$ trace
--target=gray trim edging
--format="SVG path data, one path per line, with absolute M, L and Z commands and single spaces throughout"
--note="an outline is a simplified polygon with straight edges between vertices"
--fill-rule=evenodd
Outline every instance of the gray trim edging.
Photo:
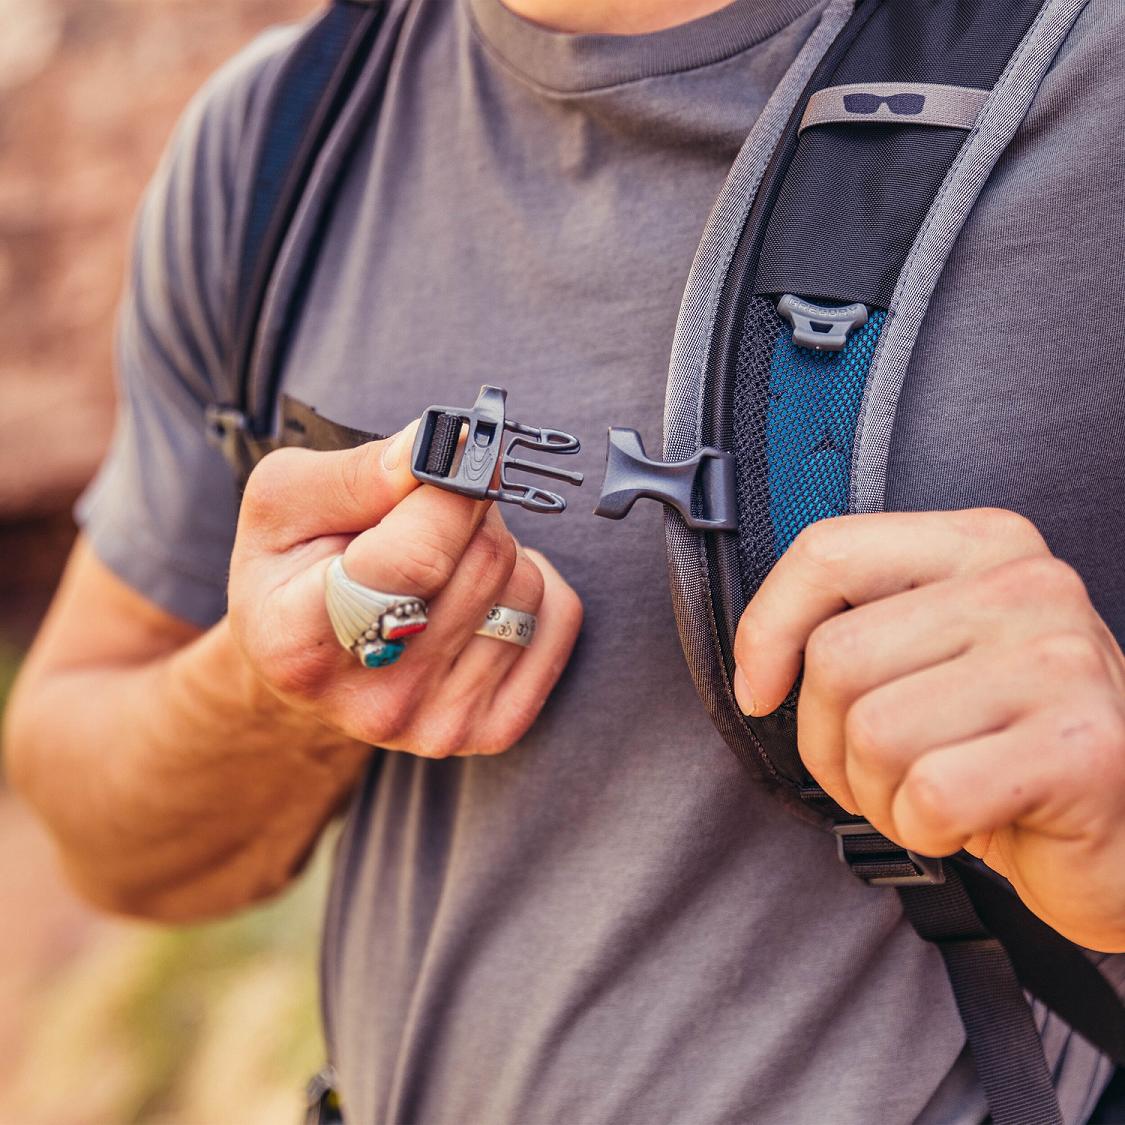
M 831 0 L 819 22 L 750 131 L 706 222 L 685 288 L 672 346 L 664 423 L 664 455 L 667 460 L 686 459 L 699 449 L 701 409 L 685 413 L 685 393 L 689 388 L 701 408 L 703 383 L 721 293 L 745 222 L 768 163 L 806 85 L 826 51 L 847 22 L 854 7 L 854 0 Z
M 853 0 L 831 0 L 817 25 L 751 129 L 705 225 L 682 300 L 670 360 L 665 409 L 663 448 L 666 460 L 686 460 L 700 448 L 705 379 L 721 296 L 749 212 L 771 157 L 812 74 L 853 13 Z M 769 781 L 769 763 L 760 757 L 752 760 L 736 747 L 745 746 L 748 736 L 742 725 L 714 635 L 716 631 L 705 536 L 688 528 L 678 513 L 666 509 L 665 526 L 669 580 L 677 628 L 687 664 L 702 701 L 725 740 L 752 771 Z
M 895 414 L 911 356 L 936 286 L 953 247 L 991 173 L 1021 125 L 1044 78 L 1087 0 L 1047 0 L 989 97 L 972 132 L 947 175 L 902 270 L 868 376 L 853 448 L 850 510 L 859 514 L 884 510 L 887 469 Z

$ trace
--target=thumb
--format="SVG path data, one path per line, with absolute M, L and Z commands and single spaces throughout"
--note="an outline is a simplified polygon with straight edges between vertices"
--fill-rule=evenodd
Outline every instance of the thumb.
M 359 533 L 375 525 L 419 485 L 410 470 L 410 452 L 418 423 L 417 419 L 395 435 L 346 450 L 324 452 L 292 447 L 279 449 L 265 456 L 250 476 L 243 499 L 239 522 L 253 527 L 255 536 L 267 550 L 281 551 L 303 541 L 328 535 Z

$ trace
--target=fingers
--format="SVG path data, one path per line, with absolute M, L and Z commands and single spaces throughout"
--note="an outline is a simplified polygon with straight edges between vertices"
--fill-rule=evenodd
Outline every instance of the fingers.
M 514 608 L 531 607 L 539 597 L 536 637 L 526 649 L 487 638 L 473 636 L 463 654 L 444 674 L 431 681 L 428 695 L 417 704 L 410 722 L 383 745 L 431 758 L 499 754 L 516 744 L 534 722 L 568 660 L 581 624 L 581 602 L 552 565 L 540 553 L 527 551 L 513 568 L 511 583 L 499 596 Z M 537 580 L 525 567 L 530 566 L 540 576 Z M 472 628 L 483 620 L 484 608 Z
M 889 816 L 896 839 L 911 849 L 930 855 L 947 855 L 967 845 L 978 851 L 986 848 L 988 835 L 1016 823 L 1056 840 L 1084 841 L 1087 849 L 1114 834 L 1125 804 L 1125 721 L 1119 700 L 1095 693 L 1087 693 L 1047 708 L 999 732 L 938 749 L 913 762 L 895 792 Z M 1102 796 L 1108 793 L 1116 798 L 1107 802 Z
M 1075 683 L 1067 677 L 1051 675 L 1034 643 L 1016 652 L 987 646 L 873 689 L 849 707 L 842 719 L 838 754 L 824 745 L 803 744 L 802 757 L 830 794 L 843 793 L 847 807 L 862 812 L 883 831 L 890 831 L 893 794 L 915 761 L 936 748 L 983 737 L 1006 728 L 1038 708 L 1046 707 L 1075 690 Z M 998 664 L 1011 673 L 1000 680 L 993 673 Z M 823 716 L 814 729 L 824 731 Z
M 427 601 L 441 592 L 451 580 L 490 505 L 454 493 L 427 487 L 413 490 L 382 518 L 378 524 L 363 532 L 350 542 L 344 554 L 344 566 L 349 576 L 360 583 L 388 593 L 421 597 Z M 489 535 L 484 543 L 502 553 L 504 535 Z
M 536 551 L 527 551 L 543 576 L 544 589 L 534 641 L 522 653 L 496 691 L 489 710 L 489 721 L 482 732 L 483 742 L 492 748 L 506 749 L 521 739 L 537 717 L 568 663 L 582 626 L 583 608 L 579 597 L 545 556 Z
M 533 638 L 531 646 L 522 646 L 492 637 L 470 635 L 456 659 L 452 672 L 465 686 L 465 690 L 475 694 L 486 691 L 490 699 L 514 665 L 537 640 Z M 525 613 L 538 614 L 545 594 L 545 578 L 530 553 L 520 549 L 507 584 L 488 600 L 469 623 L 472 634 L 482 625 L 489 610 L 495 603 Z
M 288 447 L 274 451 L 261 461 L 249 478 L 240 510 L 239 535 L 252 537 L 261 549 L 276 554 L 304 541 L 332 534 L 359 533 L 375 525 L 419 485 L 410 472 L 410 447 L 417 426 L 416 421 L 392 437 L 347 450 L 327 452 Z
M 577 597 L 543 557 L 521 553 L 498 512 L 491 505 L 438 489 L 417 486 L 409 472 L 410 429 L 395 438 L 336 455 L 289 449 L 264 459 L 245 498 L 229 584 L 231 628 L 260 676 L 275 694 L 356 740 L 433 757 L 499 751 L 511 746 L 534 719 L 565 664 L 582 618 Z M 410 640 L 402 659 L 373 673 L 337 644 L 324 603 L 324 582 L 332 558 L 341 552 L 346 573 L 357 583 L 388 594 L 420 598 L 428 602 L 429 628 Z M 509 672 L 526 656 L 526 650 L 473 635 L 494 603 L 536 613 L 548 589 L 548 574 L 553 605 L 542 613 L 536 656 L 506 696 L 506 715 L 497 721 L 491 706 Z
M 501 596 L 516 572 L 528 564 L 520 564 L 518 547 L 498 510 L 490 507 L 449 583 L 430 604 L 430 626 L 417 642 L 418 656 L 428 662 L 437 675 L 448 676 L 451 668 L 459 659 L 489 609 Z
M 1114 657 L 1095 640 L 1082 634 L 1048 633 L 1013 648 L 982 645 L 959 657 L 877 687 L 860 697 L 847 710 L 838 754 L 826 756 L 821 748 L 802 743 L 802 758 L 827 791 L 849 810 L 861 814 L 886 835 L 897 840 L 899 825 L 893 811 L 900 786 L 921 761 L 952 746 L 979 742 L 1013 729 L 1034 729 L 1035 715 L 1051 716 L 1063 709 L 1071 709 L 1077 729 L 1097 710 L 1096 700 L 1119 700 L 1107 668 Z M 1017 773 L 1004 776 L 1007 784 L 1020 788 L 1024 779 Z M 1057 765 L 1061 755 L 1057 752 L 1045 754 Z
M 769 574 L 742 617 L 735 640 L 739 702 L 748 713 L 765 715 L 780 705 L 796 680 L 807 640 L 818 625 L 844 610 L 934 582 L 996 566 L 1011 559 L 1048 553 L 1040 535 L 1028 521 L 1013 513 L 987 509 L 976 511 L 945 513 L 883 513 L 826 520 L 807 528 Z
M 412 596 L 429 602 L 449 584 L 490 505 L 431 487 L 415 488 L 375 526 L 349 540 L 340 536 L 326 536 L 309 542 L 286 559 L 297 567 L 276 589 L 258 591 L 268 619 L 282 625 L 287 633 L 282 647 L 301 653 L 336 643 L 324 603 L 324 583 L 331 559 L 343 549 L 345 572 L 356 582 L 388 594 Z M 479 576 L 514 562 L 514 546 L 504 546 L 510 535 L 505 530 L 482 538 L 470 560 L 470 570 Z M 340 659 L 332 659 L 328 666 L 340 666 Z M 497 580 L 502 584 L 508 573 L 503 571 Z M 317 661 L 318 669 L 324 671 L 324 661 Z M 245 584 L 244 570 L 238 587 Z
M 803 678 L 798 710 L 798 739 L 802 760 L 831 795 L 851 809 L 858 795 L 845 775 L 845 736 L 847 724 L 878 709 L 881 741 L 889 739 L 888 712 L 895 714 L 897 744 L 904 753 L 920 748 L 919 739 L 929 732 L 931 746 L 941 722 L 976 721 L 971 702 L 985 686 L 996 682 L 995 663 L 1012 674 L 999 691 L 993 686 L 989 698 L 1007 698 L 1007 684 L 1021 693 L 1035 677 L 1016 675 L 1016 666 L 1044 633 L 1074 629 L 1073 621 L 1093 616 L 1078 600 L 1062 596 L 1061 587 L 1038 599 L 1032 614 L 1019 604 L 1053 566 L 1053 559 L 1020 560 L 980 574 L 956 578 L 870 603 L 828 619 L 814 630 L 806 643 Z M 888 707 L 893 699 L 910 699 L 909 707 Z M 937 740 L 945 742 L 969 732 L 956 730 Z M 971 657 L 972 652 L 983 645 L 986 655 Z M 933 668 L 931 677 L 914 675 Z

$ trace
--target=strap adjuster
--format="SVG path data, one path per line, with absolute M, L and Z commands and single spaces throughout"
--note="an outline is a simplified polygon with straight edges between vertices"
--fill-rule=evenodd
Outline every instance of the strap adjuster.
M 837 839 L 838 856 L 856 876 L 872 886 L 910 886 L 939 885 L 945 882 L 944 862 L 939 858 L 927 857 L 901 847 L 885 837 L 866 820 L 835 825 L 833 831 Z
M 337 1078 L 335 1070 L 331 1065 L 327 1065 L 310 1079 L 306 1087 L 306 1106 L 305 1125 L 343 1125 L 339 1098 L 336 1088 Z
M 243 442 L 249 430 L 248 420 L 244 412 L 232 405 L 217 403 L 207 405 L 205 412 L 205 429 L 208 443 L 225 454 L 237 443 Z

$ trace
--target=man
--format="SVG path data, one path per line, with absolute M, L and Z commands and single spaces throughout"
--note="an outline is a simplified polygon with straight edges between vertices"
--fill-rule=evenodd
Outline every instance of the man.
M 660 514 L 652 508 L 617 526 L 577 511 L 546 521 L 416 485 L 407 468 L 411 418 L 428 403 L 466 401 L 481 381 L 508 386 L 514 416 L 592 437 L 611 421 L 657 433 L 679 297 L 706 214 L 747 131 L 824 12 L 823 0 L 623 0 L 414 0 L 383 105 L 348 173 L 286 363 L 283 387 L 333 418 L 397 436 L 347 452 L 278 451 L 260 464 L 240 506 L 227 467 L 203 439 L 203 408 L 215 398 L 228 297 L 228 245 L 249 131 L 292 33 L 269 35 L 218 76 L 187 114 L 141 214 L 120 340 L 123 411 L 112 453 L 79 511 L 84 532 L 11 709 L 7 747 L 12 775 L 51 826 L 75 885 L 104 907 L 175 922 L 227 912 L 283 887 L 335 812 L 348 805 L 324 938 L 324 1015 L 348 1121 L 982 1122 L 987 1114 L 939 956 L 909 929 L 894 895 L 865 887 L 834 859 L 832 841 L 791 818 L 743 774 L 706 718 L 678 653 L 664 573 Z M 969 846 L 1010 879 L 1029 906 L 1069 938 L 1104 952 L 1125 951 L 1125 665 L 1115 637 L 1125 635 L 1119 384 L 1124 190 L 1115 160 L 1125 68 L 1125 15 L 1109 0 L 1090 0 L 957 246 L 918 346 L 897 424 L 887 515 L 832 520 L 802 534 L 749 607 L 738 637 L 738 694 L 746 710 L 764 714 L 783 700 L 804 658 L 800 750 L 828 791 L 904 845 L 934 855 Z M 431 623 L 391 668 L 364 669 L 337 645 L 324 605 L 325 571 L 339 553 L 354 581 L 427 599 Z M 1068 1122 L 1089 1120 L 1111 1067 L 1045 1012 L 1042 1030 Z M 475 632 L 494 603 L 538 615 L 538 634 L 527 650 Z M 973 293 L 1010 291 L 1010 321 L 974 325 Z M 1054 346 L 1045 354 L 1034 333 L 1048 317 Z

